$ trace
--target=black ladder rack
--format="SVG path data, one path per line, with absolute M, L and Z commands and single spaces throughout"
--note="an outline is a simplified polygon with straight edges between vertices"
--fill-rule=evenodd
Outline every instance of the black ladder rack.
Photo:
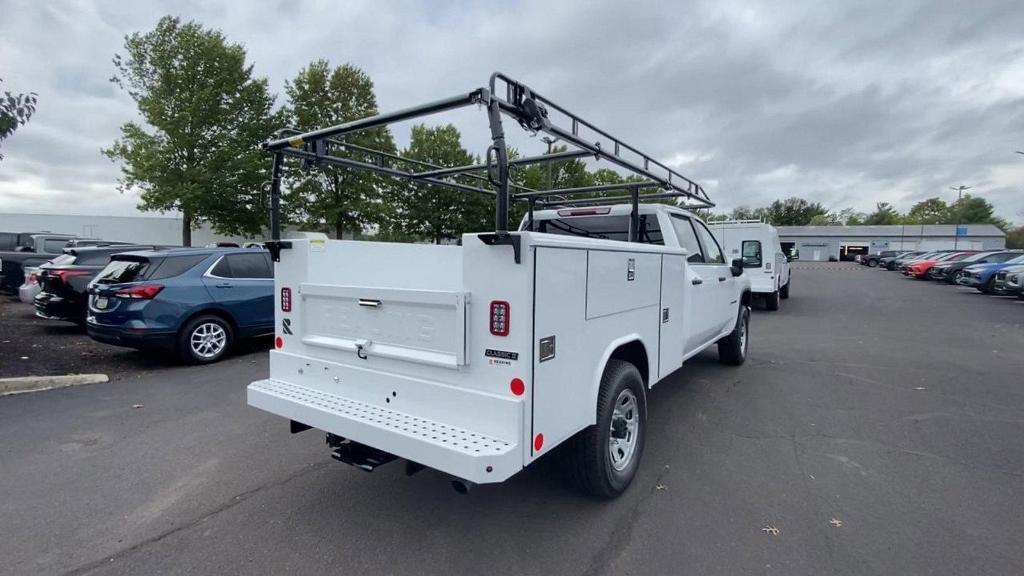
M 484 194 L 495 198 L 495 233 L 487 236 L 488 243 L 513 244 L 508 227 L 510 201 L 527 202 L 531 229 L 534 209 L 558 206 L 602 204 L 628 201 L 633 205 L 630 238 L 635 241 L 639 203 L 646 200 L 680 198 L 691 208 L 707 208 L 715 206 L 700 185 L 541 95 L 524 84 L 500 73 L 491 75 L 488 87 L 417 106 L 303 133 L 293 129 L 281 129 L 262 147 L 274 156 L 271 196 L 271 235 L 274 240 L 280 240 L 280 199 L 284 157 L 300 158 L 309 166 L 328 164 L 369 171 L 394 177 L 441 186 L 464 192 Z M 452 167 L 437 166 L 386 152 L 348 143 L 343 139 L 347 135 L 403 121 L 478 104 L 486 109 L 492 141 L 482 164 Z M 510 168 L 586 157 L 608 161 L 643 180 L 624 183 L 548 190 L 536 190 L 510 183 Z M 501 116 L 513 118 L 523 129 L 533 133 L 545 133 L 576 148 L 547 155 L 509 159 Z M 627 196 L 585 198 L 578 196 L 623 190 Z M 342 155 L 350 150 L 371 157 L 372 161 L 358 160 Z M 457 176 L 468 178 L 473 184 L 452 180 Z

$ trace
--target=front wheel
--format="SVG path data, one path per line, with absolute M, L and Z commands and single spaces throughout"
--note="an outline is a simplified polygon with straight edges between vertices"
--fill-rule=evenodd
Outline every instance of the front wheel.
M 951 277 L 949 281 L 950 283 L 955 284 L 959 284 L 959 282 L 963 276 L 963 272 L 958 270 Z
M 868 267 L 869 267 L 873 268 L 878 266 L 878 260 L 874 259 L 869 259 L 867 263 Z
M 724 364 L 736 366 L 742 365 L 745 361 L 748 352 L 750 311 L 749 307 L 745 305 L 741 305 L 736 325 L 730 334 L 718 342 L 718 346 L 720 362 Z
M 581 431 L 574 439 L 569 463 L 571 476 L 579 488 L 590 495 L 608 499 L 617 497 L 625 491 L 637 472 L 644 448 L 647 409 L 644 384 L 638 369 L 631 363 L 614 359 L 609 361 L 602 377 L 597 406 L 597 423 Z
M 183 362 L 194 364 L 206 364 L 218 361 L 226 355 L 233 343 L 233 333 L 230 325 L 222 318 L 212 315 L 204 315 L 195 318 L 188 322 L 179 333 L 178 344 L 178 353 Z

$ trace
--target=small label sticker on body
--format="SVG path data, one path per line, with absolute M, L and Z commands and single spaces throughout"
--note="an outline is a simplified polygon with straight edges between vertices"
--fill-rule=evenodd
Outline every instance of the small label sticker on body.
M 490 349 L 485 349 L 485 356 L 491 358 L 514 361 L 518 360 L 518 352 L 507 351 Z

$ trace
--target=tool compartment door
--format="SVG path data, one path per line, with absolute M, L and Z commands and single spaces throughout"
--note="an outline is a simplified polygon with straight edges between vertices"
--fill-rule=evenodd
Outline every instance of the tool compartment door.
M 299 287 L 302 300 L 303 328 L 302 341 L 305 345 L 352 352 L 356 356 L 380 357 L 455 369 L 467 364 L 467 345 L 466 324 L 469 293 L 460 291 L 426 290 L 333 285 L 304 283 Z

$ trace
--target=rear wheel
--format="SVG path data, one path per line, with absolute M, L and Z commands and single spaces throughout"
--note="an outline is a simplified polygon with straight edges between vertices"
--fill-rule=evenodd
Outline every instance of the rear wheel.
M 791 279 L 789 279 L 784 286 L 780 289 L 779 294 L 782 299 L 789 299 L 789 293 L 790 289 Z
M 765 296 L 765 301 L 766 309 L 770 311 L 776 311 L 779 309 L 780 301 L 780 296 L 779 291 L 775 291 Z
M 878 260 L 876 259 L 869 259 L 867 263 L 868 266 L 873 268 L 878 266 Z
M 225 356 L 232 346 L 234 337 L 231 327 L 224 319 L 213 315 L 204 315 L 195 318 L 188 322 L 179 333 L 178 342 L 178 352 L 181 360 L 187 363 L 198 364 L 212 363 L 220 360 Z
M 736 325 L 733 331 L 727 336 L 718 342 L 718 346 L 720 362 L 724 364 L 737 366 L 743 364 L 747 355 L 749 340 L 749 327 L 750 311 L 749 307 L 745 305 L 741 305 Z
M 640 373 L 632 363 L 614 359 L 609 361 L 602 378 L 597 405 L 597 423 L 583 430 L 574 438 L 570 460 L 570 473 L 577 486 L 586 493 L 603 498 L 613 498 L 619 496 L 630 484 L 638 469 L 644 446 L 647 409 L 644 384 Z

